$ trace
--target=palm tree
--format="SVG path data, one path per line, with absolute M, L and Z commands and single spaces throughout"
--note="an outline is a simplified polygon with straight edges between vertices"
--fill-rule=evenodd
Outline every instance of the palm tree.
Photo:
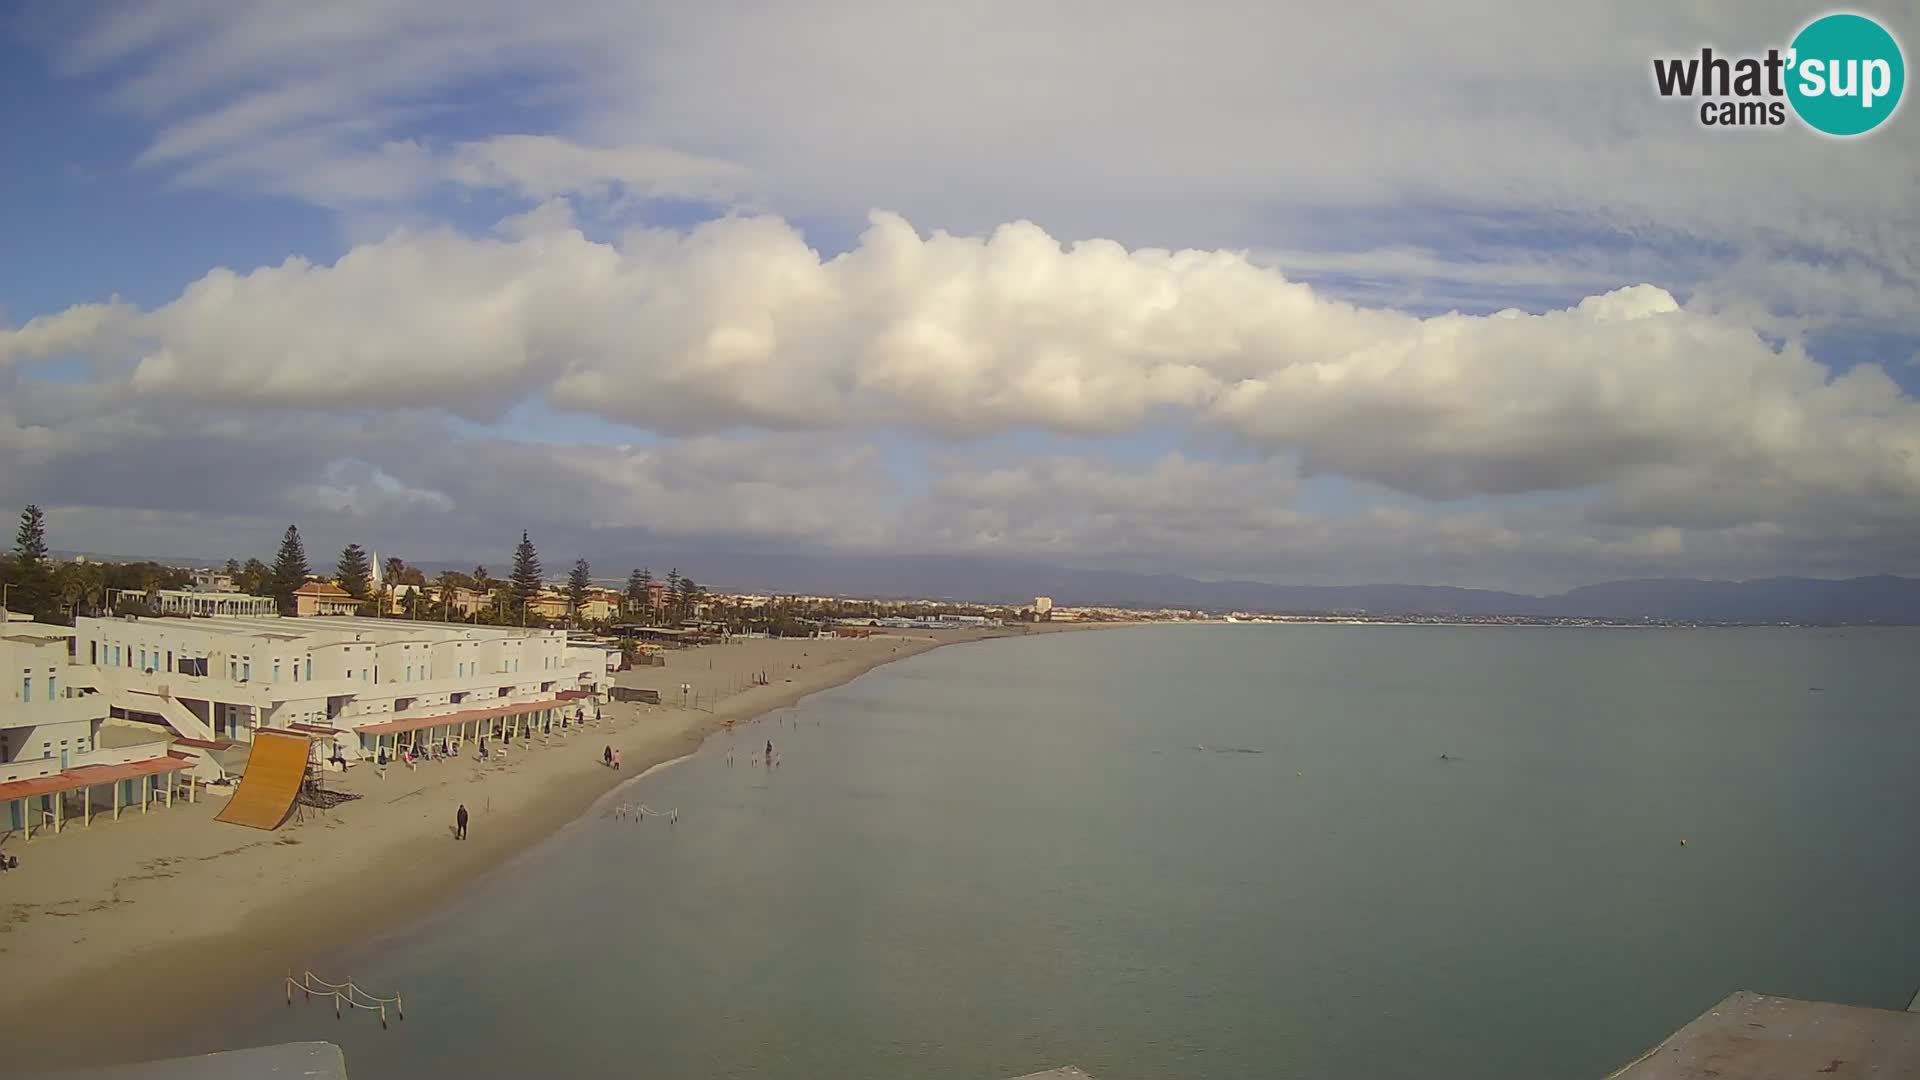
M 443 621 L 450 621 L 451 602 L 459 586 L 460 575 L 453 571 L 443 571 L 439 576 L 436 583 L 442 608 Z
M 486 606 L 492 620 L 496 622 L 500 622 L 498 590 L 503 583 L 493 578 L 485 565 L 477 565 L 471 575 L 475 591 L 480 594 L 479 598 Z

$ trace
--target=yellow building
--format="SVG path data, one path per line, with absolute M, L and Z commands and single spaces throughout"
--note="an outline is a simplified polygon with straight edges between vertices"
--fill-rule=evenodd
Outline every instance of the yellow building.
M 310 582 L 296 589 L 294 596 L 297 616 L 326 616 L 355 614 L 360 604 L 352 595 L 332 583 L 320 582 Z

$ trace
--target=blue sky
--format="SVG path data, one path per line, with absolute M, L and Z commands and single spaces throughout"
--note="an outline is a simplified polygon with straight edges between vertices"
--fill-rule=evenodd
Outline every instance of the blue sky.
M 809 13 L 562 4 L 347 3 L 281 16 L 255 4 L 44 7 L 0 26 L 0 102 L 11 149 L 0 169 L 9 257 L 0 279 L 0 496 L 50 508 L 57 547 L 238 555 L 266 548 L 291 517 L 323 551 L 352 540 L 420 559 L 498 559 L 526 527 L 555 555 L 619 567 L 665 549 L 944 554 L 1305 582 L 1405 581 L 1550 590 L 1611 577 L 1920 572 L 1920 133 L 1907 110 L 1870 138 L 1826 141 L 1797 128 L 1710 133 L 1645 85 L 1650 55 L 1707 41 L 1763 43 L 1805 20 L 1794 4 L 1632 4 L 1579 12 L 1500 3 L 1500 34 L 1467 36 L 1438 12 L 1381 19 L 1366 6 L 1221 4 L 1088 22 L 996 3 L 942 13 L 933 28 L 892 9 L 829 3 Z M 161 494 L 132 479 L 154 461 L 224 462 L 215 493 L 191 483 Z

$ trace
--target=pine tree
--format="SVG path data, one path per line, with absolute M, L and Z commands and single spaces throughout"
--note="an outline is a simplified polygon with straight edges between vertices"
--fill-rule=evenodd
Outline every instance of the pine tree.
M 592 586 L 589 562 L 581 557 L 575 563 L 569 575 L 567 587 L 567 594 L 571 611 L 577 620 L 585 604 Z
M 337 567 L 338 582 L 340 587 L 356 599 L 366 601 L 371 591 L 372 569 L 367 552 L 356 543 L 347 545 L 340 555 Z
M 310 570 L 303 544 L 296 525 L 290 524 L 283 537 L 271 575 L 272 594 L 279 602 L 282 614 L 293 615 L 296 609 L 294 594 L 306 581 Z
M 4 576 L 12 586 L 9 607 L 14 610 L 27 612 L 42 620 L 57 618 L 59 614 L 60 592 L 49 563 L 46 543 L 44 514 L 37 505 L 29 505 L 21 513 L 13 556 L 7 560 Z
M 542 570 L 535 547 L 531 542 L 528 533 L 523 530 L 523 536 L 516 550 L 510 579 L 512 600 L 523 613 L 528 602 L 539 593 L 543 585 Z
M 45 538 L 45 519 L 42 510 L 36 505 L 29 504 L 20 514 L 20 522 L 16 536 L 15 553 L 16 565 L 23 569 L 44 566 L 48 556 L 48 551 Z
M 224 573 L 231 579 L 237 579 L 242 569 L 240 562 L 236 559 L 230 557 L 226 562 L 224 568 Z

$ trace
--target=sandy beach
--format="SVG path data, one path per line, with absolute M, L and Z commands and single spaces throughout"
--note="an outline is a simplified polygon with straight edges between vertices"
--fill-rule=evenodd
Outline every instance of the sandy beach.
M 691 752 L 728 722 L 747 722 L 883 664 L 948 644 L 1022 634 L 1017 630 L 908 631 L 865 639 L 753 639 L 667 653 L 667 665 L 622 672 L 618 684 L 660 689 L 664 705 L 607 705 L 604 721 L 544 744 L 516 744 L 508 762 L 481 764 L 473 758 L 377 772 L 371 765 L 357 768 L 333 785 L 363 797 L 267 833 L 213 821 L 224 797 L 132 814 L 8 848 L 22 866 L 0 878 L 0 963 L 12 988 L 0 998 L 10 1066 L 44 1067 L 142 1059 L 154 1033 L 201 1016 L 237 994 L 278 994 L 281 973 L 319 963 L 333 943 L 374 936 L 416 917 L 466 884 L 578 816 L 607 791 L 651 766 Z M 454 809 L 464 802 L 472 816 L 468 840 L 453 840 Z M 610 744 L 623 752 L 623 770 L 605 768 L 601 751 Z M 698 708 L 678 705 L 682 683 L 690 684 Z M 769 685 L 752 685 L 757 672 L 767 672 Z

